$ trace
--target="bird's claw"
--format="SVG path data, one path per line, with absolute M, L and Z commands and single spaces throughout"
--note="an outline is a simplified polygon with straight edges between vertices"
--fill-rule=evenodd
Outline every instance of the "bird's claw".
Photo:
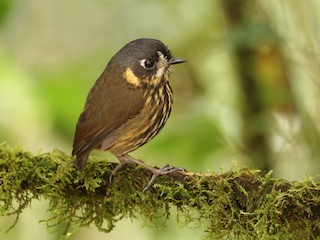
M 144 193 L 145 192 L 151 187 L 158 176 L 166 175 L 177 171 L 185 171 L 185 169 L 178 167 L 171 166 L 167 164 L 163 167 L 159 169 L 153 169 L 153 171 L 151 171 L 153 174 L 150 180 L 147 185 L 143 190 L 142 192 Z

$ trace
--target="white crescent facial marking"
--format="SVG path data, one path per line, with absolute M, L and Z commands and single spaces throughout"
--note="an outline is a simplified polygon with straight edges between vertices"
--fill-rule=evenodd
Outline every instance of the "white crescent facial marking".
M 163 74 L 165 69 L 165 67 L 161 67 L 157 70 L 156 75 L 156 77 L 160 77 L 164 75 Z
M 162 59 L 166 59 L 166 58 L 161 51 L 157 51 L 158 57 L 159 55 L 159 60 Z
M 138 62 L 140 62 L 140 66 L 143 67 L 145 66 L 145 63 L 146 59 L 143 59 Z
M 158 56 L 159 56 L 157 65 L 158 67 L 158 69 L 156 73 L 156 77 L 162 77 L 167 67 L 169 66 L 167 58 L 165 57 L 161 51 L 157 51 Z

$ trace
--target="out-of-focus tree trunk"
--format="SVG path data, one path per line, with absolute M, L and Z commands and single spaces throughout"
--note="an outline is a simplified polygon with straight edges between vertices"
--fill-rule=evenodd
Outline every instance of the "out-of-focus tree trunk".
M 273 158 L 270 141 L 272 136 L 271 132 L 272 121 L 274 113 L 279 113 L 283 116 L 291 116 L 295 111 L 295 107 L 284 58 L 282 54 L 280 41 L 275 32 L 268 23 L 258 8 L 255 8 L 255 1 L 251 0 L 244 1 L 230 0 L 221 1 L 229 30 L 229 34 L 231 42 L 237 76 L 239 81 L 239 87 L 242 94 L 243 107 L 241 110 L 243 120 L 242 137 L 242 146 L 239 146 L 248 158 L 250 158 L 259 169 L 266 170 L 272 169 L 271 162 Z

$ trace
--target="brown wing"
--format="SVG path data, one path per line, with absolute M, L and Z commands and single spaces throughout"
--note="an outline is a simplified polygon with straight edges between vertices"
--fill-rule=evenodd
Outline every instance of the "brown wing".
M 76 167 L 80 170 L 85 166 L 89 153 L 95 148 L 97 148 L 103 141 L 105 145 L 107 141 L 110 147 L 118 137 L 116 130 L 129 119 L 139 113 L 142 108 L 144 103 L 143 99 L 143 95 L 140 90 L 127 83 L 120 73 L 115 69 L 107 69 L 99 78 L 89 93 L 84 109 L 79 118 L 76 128 L 72 154 L 76 156 Z M 111 76 L 115 76 L 112 79 Z

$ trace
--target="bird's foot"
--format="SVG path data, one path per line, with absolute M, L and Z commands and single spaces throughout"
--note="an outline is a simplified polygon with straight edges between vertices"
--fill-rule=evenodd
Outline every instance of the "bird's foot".
M 145 192 L 151 187 L 158 176 L 166 175 L 177 171 L 185 171 L 185 169 L 178 167 L 167 165 L 159 169 L 158 168 L 154 168 L 146 164 L 142 161 L 138 159 L 136 159 L 127 154 L 123 154 L 125 155 L 116 155 L 120 162 L 117 166 L 112 172 L 109 179 L 111 183 L 112 180 L 114 175 L 127 164 L 130 163 L 135 163 L 150 171 L 153 174 L 150 180 L 147 185 L 143 190 L 143 194 Z
M 185 169 L 178 167 L 171 166 L 167 164 L 163 167 L 159 169 L 155 168 L 151 168 L 149 169 L 153 174 L 150 180 L 147 185 L 143 190 L 143 193 L 147 191 L 154 183 L 154 182 L 158 176 L 166 175 L 177 171 L 185 171 Z

